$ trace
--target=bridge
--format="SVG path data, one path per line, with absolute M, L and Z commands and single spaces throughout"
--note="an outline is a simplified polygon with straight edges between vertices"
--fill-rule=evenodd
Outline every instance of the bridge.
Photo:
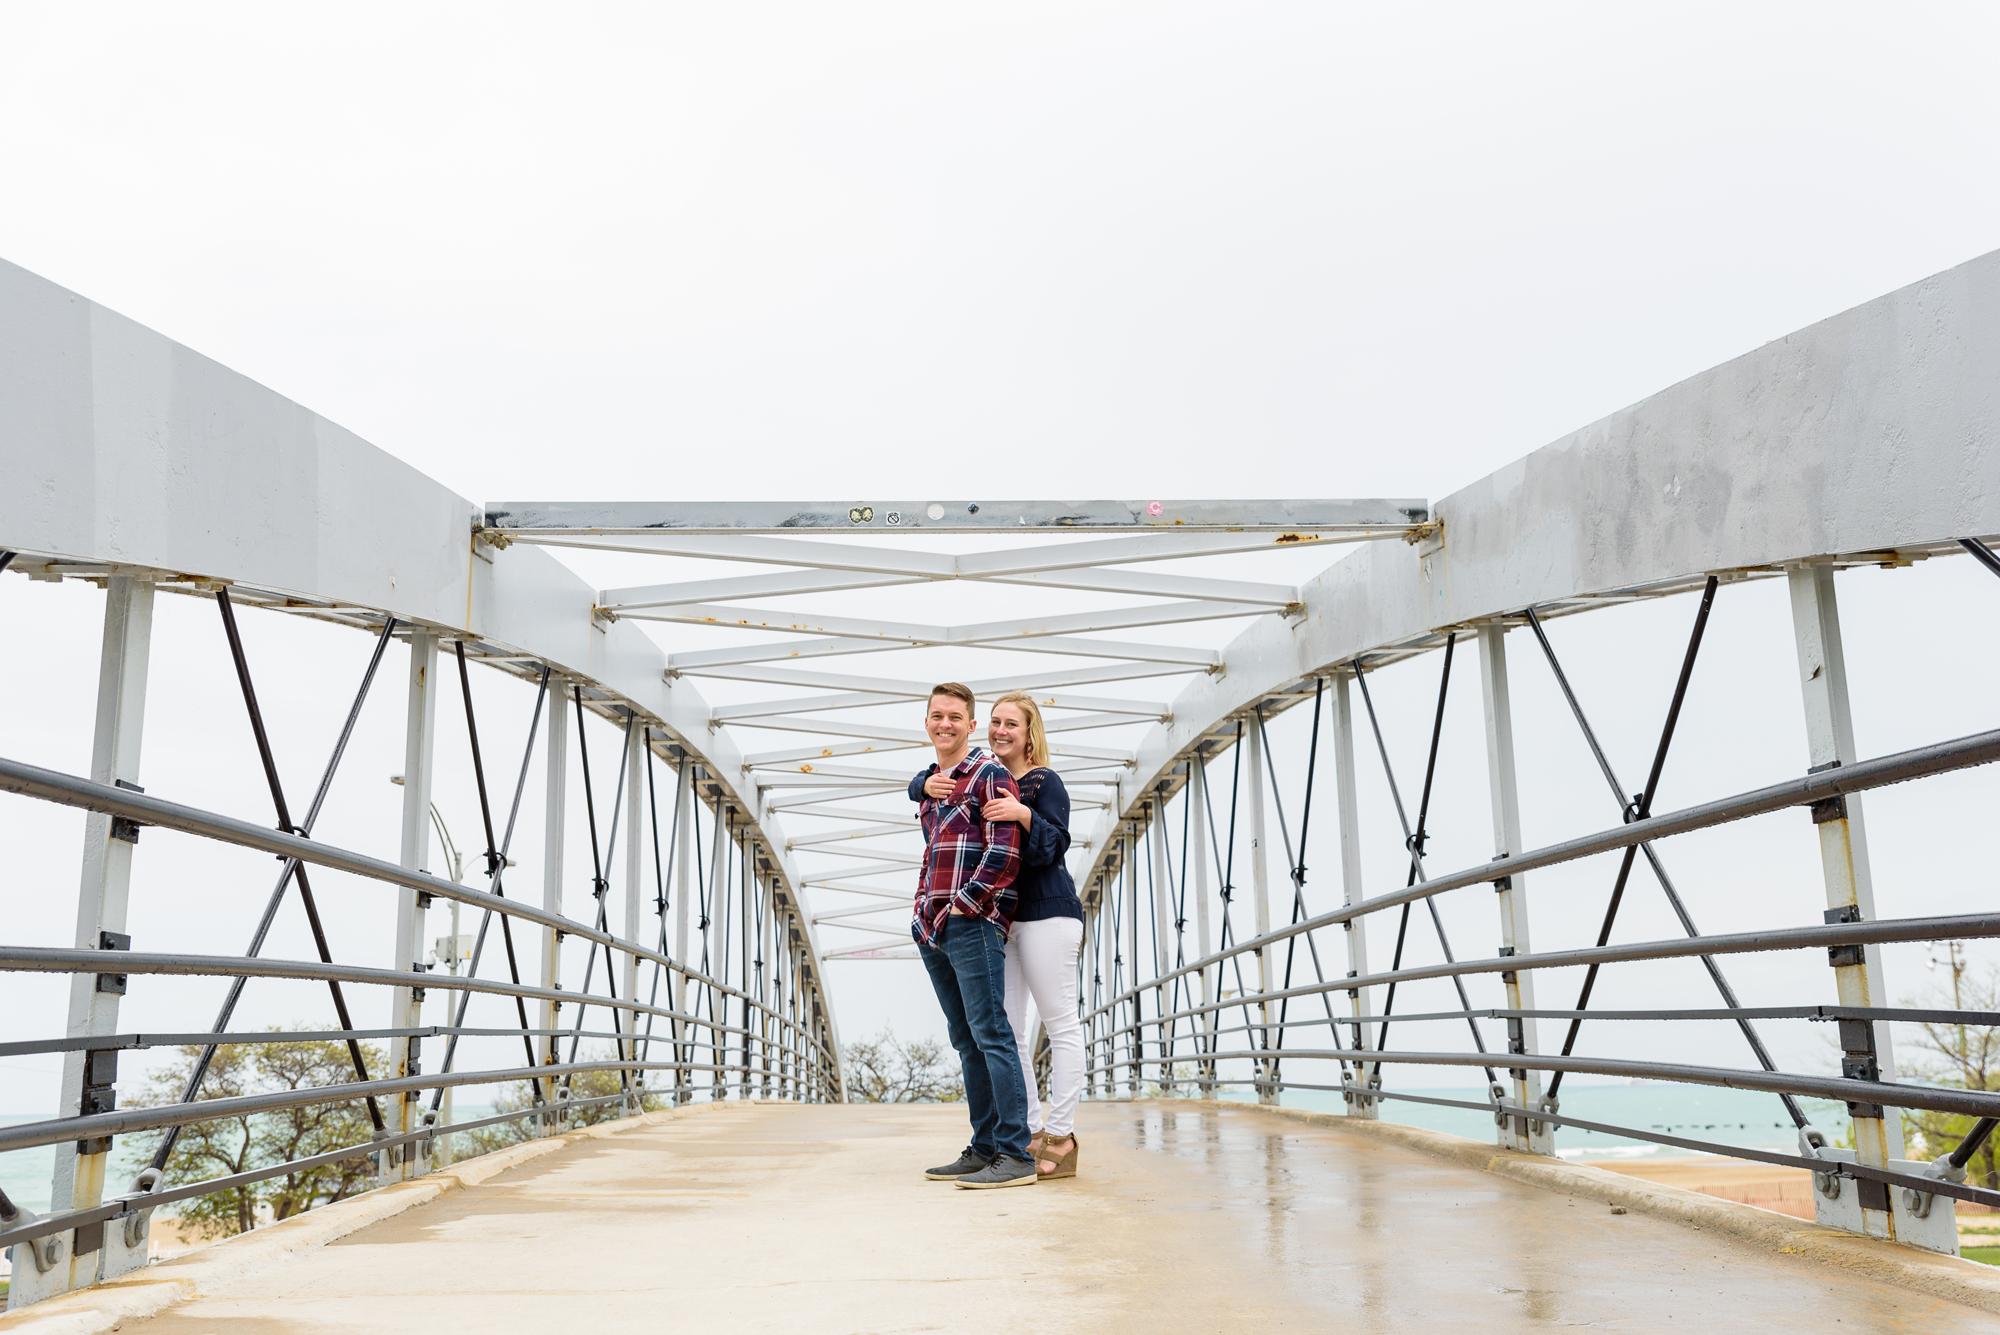
M 0 265 L 0 568 L 52 618 L 85 603 L 100 632 L 89 734 L 54 716 L 0 756 L 8 846 L 41 889 L 9 891 L 0 1059 L 61 1064 L 46 1113 L 0 1124 L 10 1316 L 21 1329 L 369 1328 L 428 1319 L 652 1321 L 659 1305 L 736 1325 L 855 1329 L 1150 1320 L 1169 1329 L 1350 1319 L 1532 1324 L 1835 1321 L 1936 1330 L 1987 1328 L 2000 1280 L 1959 1254 L 1961 1223 L 2000 1202 L 1981 1166 L 2000 1093 L 1899 1068 L 1893 1025 L 1985 1030 L 2000 1013 L 1910 1004 L 1884 956 L 2000 937 L 1982 881 L 1899 841 L 1878 902 L 1863 805 L 1990 784 L 2000 731 L 1964 728 L 1873 755 L 1858 751 L 1840 594 L 1859 570 L 1913 583 L 1968 571 L 2000 609 L 1999 253 L 1883 297 L 1681 383 L 1443 498 L 1048 501 L 902 495 L 805 502 L 467 500 L 354 435 L 184 347 L 18 268 Z M 963 1133 L 954 1107 L 858 1103 L 830 973 L 909 958 L 908 880 L 920 849 L 903 788 L 927 746 L 914 715 L 941 675 L 1037 696 L 1076 806 L 1071 868 L 1085 899 L 1086 1174 L 970 1205 L 913 1173 Z M 1810 1173 L 1812 1221 L 1615 1176 L 1556 1154 L 1567 1131 Z M 1804 745 L 1733 789 L 1673 750 L 1706 680 L 1778 672 Z M 1579 1116 L 1569 1075 L 1766 1095 L 1778 1145 Z M 1566 656 L 1570 627 L 1619 616 L 1630 660 L 1666 664 L 1661 700 Z M 1767 592 L 1780 664 L 1706 659 L 1712 617 Z M 215 1200 L 239 1202 L 245 1235 L 159 1260 L 169 1219 Z M 1720 889 L 1674 875 L 1711 840 L 1757 855 Z M 1473 1117 L 1481 1140 L 1401 1124 L 1433 1108 Z M 1532 689 L 1563 727 L 1516 731 L 1516 694 Z M 225 1162 L 209 1152 L 228 1126 L 270 1151 Z M 1911 890 L 1959 874 L 1949 914 Z M 640 566 L 654 577 L 609 588 L 586 573 Z M 78 865 L 78 894 L 50 894 L 48 868 Z M 54 651 L 13 633 L 17 671 Z M 1951 642 L 1944 624 L 1913 640 L 1912 660 Z

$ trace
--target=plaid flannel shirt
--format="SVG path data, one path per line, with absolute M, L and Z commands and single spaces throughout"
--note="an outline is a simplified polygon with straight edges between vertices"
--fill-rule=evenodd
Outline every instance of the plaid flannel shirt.
M 1004 934 L 1010 929 L 1016 894 L 1013 885 L 1020 866 L 1021 826 L 1011 821 L 988 824 L 982 818 L 983 804 L 995 794 L 1018 796 L 1017 786 L 1009 772 L 988 753 L 975 746 L 949 773 L 960 790 L 957 801 L 925 797 L 919 808 L 926 846 L 914 907 L 912 937 L 935 947 L 952 910 L 993 921 Z

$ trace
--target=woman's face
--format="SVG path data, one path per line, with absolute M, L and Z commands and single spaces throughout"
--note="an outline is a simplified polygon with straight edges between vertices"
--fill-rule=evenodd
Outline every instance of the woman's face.
M 989 744 L 994 754 L 1005 764 L 1010 765 L 1025 758 L 1028 742 L 1028 728 L 1024 713 L 1017 704 L 1003 702 L 994 708 L 989 718 L 988 733 Z

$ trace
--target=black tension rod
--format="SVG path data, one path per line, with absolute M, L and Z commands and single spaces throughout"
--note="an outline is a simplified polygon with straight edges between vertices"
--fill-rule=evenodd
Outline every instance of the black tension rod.
M 1369 689 L 1360 662 L 1356 663 L 1356 672 L 1388 784 L 1403 830 L 1410 861 L 1406 887 L 1427 879 L 1422 866 L 1423 846 L 1427 838 L 1428 808 L 1432 792 L 1455 647 L 1456 632 L 1447 637 L 1417 824 L 1413 830 L 1408 820 Z M 1433 896 L 1424 900 L 1447 964 L 1456 961 Z M 1391 972 L 1400 968 L 1411 905 L 1405 904 L 1400 918 L 1397 945 Z M 1467 1021 L 1478 1053 L 1487 1053 L 1477 1021 L 1467 1014 Z M 1473 1010 L 1462 978 L 1454 974 L 1454 983 L 1463 1011 Z M 1396 984 L 1391 982 L 1383 1010 L 1384 1018 L 1392 1013 Z M 1493 1067 L 1485 1069 L 1489 1091 L 1499 1085 Z M 1388 1026 L 1385 1021 L 1378 1035 L 1378 1049 L 1385 1045 Z M 1375 1063 L 1375 1075 L 1380 1076 L 1380 1062 Z
M 1705 631 L 1719 582 L 1712 575 L 1707 581 L 1645 787 L 1625 816 L 1628 822 L 1649 817 Z M 1626 848 L 1596 943 L 1600 948 L 1608 943 L 1638 851 L 1637 845 Z M 1592 964 L 1586 972 L 1575 1009 L 1586 1011 L 1601 966 Z M 1580 1032 L 1581 1016 L 1571 1020 L 1561 1055 L 1570 1056 Z M 1557 1071 L 1546 1092 L 1551 1099 L 1557 1095 L 1564 1073 Z
M 1239 717 L 1233 744 L 1232 767 L 1226 849 L 1214 839 L 1212 803 L 1209 810 L 1211 842 L 1222 859 L 1218 864 L 1219 895 L 1222 902 L 1222 925 L 1219 939 L 1221 948 L 1227 949 L 1233 940 L 1233 924 L 1230 912 L 1233 896 L 1234 845 L 1239 803 L 1244 726 Z M 1240 955 L 1232 955 L 1232 960 L 1239 993 L 1247 992 Z M 1204 780 L 1205 795 L 1208 786 Z
M 1290 925 L 1296 925 L 1305 915 L 1303 900 L 1305 840 L 1309 827 L 1313 777 L 1315 773 L 1323 682 L 1316 685 L 1300 844 L 1295 853 L 1291 844 L 1274 757 L 1270 747 L 1261 705 L 1256 712 L 1259 737 L 1271 786 L 1274 810 L 1279 824 L 1294 891 Z M 1286 938 L 1287 954 L 1281 991 L 1290 992 L 1299 933 Z M 1304 934 L 1316 981 L 1323 985 L 1326 980 L 1315 939 L 1308 930 Z M 1321 992 L 1320 997 L 1334 1041 L 1338 1045 L 1338 1025 L 1329 994 Z M 1291 997 L 1287 996 L 1281 1002 L 1276 1048 L 1282 1050 Z
M 597 906 L 596 927 L 604 931 L 604 899 L 609 887 L 603 872 L 603 856 L 595 814 L 594 792 L 587 746 L 587 735 L 580 686 L 574 686 L 573 692 L 582 775 L 593 862 L 592 891 Z M 572 1038 L 570 1061 L 574 1061 L 588 1005 L 587 998 L 594 974 L 597 951 L 593 944 L 586 958 L 586 971 L 579 993 L 576 1025 L 577 1035 Z M 617 1012 L 613 1006 L 612 1015 L 614 1031 L 617 1027 Z M 615 976 L 611 981 L 611 993 L 615 1000 Z M 613 817 L 615 822 L 618 809 L 614 798 Z
M 1975 538 L 1959 539 L 1959 544 L 1986 568 L 1997 576 L 2000 576 L 2000 555 L 1996 555 L 1983 541 Z M 4 563 L 0 563 L 0 569 L 4 569 Z
M 1584 736 L 1629 823 L 1631 807 L 1562 668 L 1533 608 L 1526 609 L 1526 617 Z M 1638 845 L 1688 939 L 1699 939 L 1701 934 L 1651 843 Z M 1733 1009 L 1741 1007 L 1736 994 L 1712 956 L 1698 956 L 1726 1005 Z M 1761 1068 L 1775 1072 L 1775 1065 L 1753 1023 L 1739 1018 L 1737 1023 Z M 1780 1094 L 1787 1111 L 1799 1128 L 1809 1125 L 1805 1113 L 1793 1095 Z
M 1230 898 L 1229 880 L 1223 857 L 1224 844 L 1217 836 L 1211 786 L 1208 781 L 1207 758 L 1204 754 L 1201 758 L 1202 776 L 1203 816 L 1207 826 L 1211 857 L 1216 868 L 1218 892 L 1221 903 L 1221 924 L 1218 939 L 1220 949 L 1227 950 L 1232 938 L 1229 910 Z M 1244 990 L 1240 956 L 1230 956 L 1237 979 L 1239 992 Z M 1219 962 L 1217 968 L 1217 991 L 1221 990 L 1222 970 Z
M 1985 1117 L 1978 1120 L 1950 1155 L 1949 1160 L 1953 1167 L 1962 1169 L 2000 1121 L 1991 1117 Z
M 314 799 L 299 833 L 309 835 L 325 801 L 393 633 L 399 623 L 392 617 L 387 617 L 332 752 L 324 768 Z M 245 952 L 247 957 L 258 957 L 293 877 L 302 870 L 297 858 L 287 859 Z M 183 1090 L 181 1102 L 192 1102 L 199 1092 L 218 1049 L 217 1043 L 208 1043 L 199 1054 Z M 210 1032 L 217 1034 L 225 1033 L 249 979 L 241 977 L 233 979 Z M 179 1127 L 170 1128 L 155 1152 L 151 1166 L 163 1171 L 179 1138 Z
M 547 698 L 551 671 L 546 663 L 541 667 L 536 699 L 506 826 L 499 850 L 493 851 L 489 805 L 473 706 L 461 643 L 458 647 L 462 693 L 477 785 L 487 829 L 489 893 L 505 898 L 504 873 Z M 495 909 L 484 910 L 467 966 L 467 977 L 476 976 Z M 500 923 L 511 982 L 518 986 L 521 981 L 515 944 L 511 934 L 510 915 L 501 914 Z M 536 1065 L 524 997 L 516 993 L 515 1000 L 527 1066 Z M 451 1035 L 440 1071 L 450 1073 L 455 1062 L 458 1034 Z M 460 995 L 454 1025 L 462 1026 L 471 997 L 470 991 Z M 538 1107 L 543 1100 L 539 1081 L 529 1081 L 531 1099 Z M 442 1089 L 433 1094 L 432 1111 L 441 1109 L 443 1094 Z
M 608 881 L 603 870 L 610 851 L 601 848 L 595 814 L 594 793 L 588 754 L 581 686 L 573 687 L 577 722 L 577 733 L 593 861 L 593 892 L 596 903 L 595 926 L 599 932 L 606 932 Z M 573 1064 L 579 1047 L 597 955 L 597 949 L 594 945 L 587 956 L 586 971 L 578 996 L 576 1033 L 572 1038 L 569 1060 Z M 607 942 L 603 947 L 607 968 L 607 997 L 614 1003 L 617 999 L 615 956 Z M 610 831 L 611 845 L 614 849 L 620 810 L 614 793 L 612 823 Z M 622 788 L 629 745 L 621 750 L 618 786 Z M 608 1006 L 614 1031 L 619 1029 L 618 1007 Z M 628 715 L 627 737 L 636 722 L 636 715 Z M 571 1083 L 566 1076 L 563 1087 L 569 1088 Z
M 277 816 L 279 829 L 286 833 L 299 833 L 291 819 L 227 589 L 217 588 L 216 597 L 230 651 Z M 302 902 L 322 963 L 333 963 L 328 941 L 303 863 L 297 863 L 295 872 Z M 341 1029 L 354 1030 L 340 983 L 330 980 L 328 984 Z M 346 1042 L 357 1076 L 366 1083 L 370 1078 L 359 1043 L 351 1039 Z M 377 1132 L 386 1130 L 386 1123 L 372 1093 L 365 1099 L 372 1124 Z M 386 644 L 389 632 L 386 625 L 381 644 Z
M 656 901 L 659 924 L 660 955 L 669 957 L 670 951 L 665 914 L 669 905 L 668 883 L 659 852 L 657 803 L 653 782 L 653 766 L 648 762 L 648 788 L 651 813 L 656 881 Z M 671 865 L 675 860 L 680 832 L 679 814 L 682 808 L 684 785 L 691 762 L 684 756 L 676 771 L 672 823 L 666 862 Z M 656 960 L 648 1004 L 657 1005 L 658 991 L 666 967 Z M 653 1017 L 649 1014 L 647 1020 L 647 1035 L 650 1040 L 653 1028 Z M 683 1059 L 679 1044 L 675 1044 L 676 1062 Z M 679 889 L 685 894 L 684 885 Z
M 477 732 L 476 717 L 472 701 L 463 639 L 454 642 L 455 655 L 460 679 L 476 786 L 479 799 L 486 845 L 485 854 L 487 875 L 492 877 L 498 868 L 500 856 L 496 849 L 493 821 L 483 767 L 483 760 Z

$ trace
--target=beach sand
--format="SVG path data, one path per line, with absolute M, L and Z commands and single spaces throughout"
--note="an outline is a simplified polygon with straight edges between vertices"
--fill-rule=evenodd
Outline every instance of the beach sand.
M 1681 1158 L 1602 1161 L 1588 1161 L 1590 1166 L 1768 1209 L 1805 1220 L 1814 1219 L 1812 1175 L 1805 1170 L 1711 1156 Z M 2000 1248 L 2000 1216 L 1964 1202 L 1957 1202 L 1961 1247 Z

